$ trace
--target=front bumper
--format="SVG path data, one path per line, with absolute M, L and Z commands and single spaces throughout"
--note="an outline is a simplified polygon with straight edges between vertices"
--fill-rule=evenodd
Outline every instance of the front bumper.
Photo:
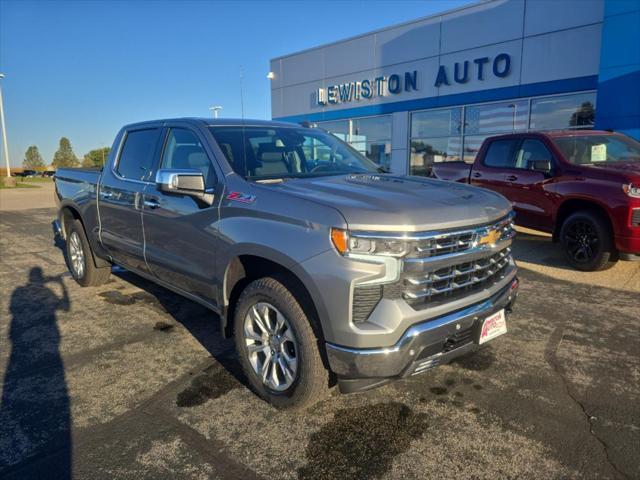
M 626 259 L 627 256 L 632 258 L 640 256 L 640 236 L 616 236 L 615 239 L 616 247 L 619 252 L 622 259 Z
M 326 344 L 329 363 L 332 371 L 337 375 L 341 391 L 345 393 L 370 389 L 400 378 L 423 372 L 438 365 L 446 363 L 477 348 L 480 328 L 483 319 L 502 309 L 509 312 L 517 297 L 518 281 L 515 277 L 512 282 L 488 299 L 457 311 L 410 327 L 392 347 L 358 349 L 340 346 L 330 343 Z

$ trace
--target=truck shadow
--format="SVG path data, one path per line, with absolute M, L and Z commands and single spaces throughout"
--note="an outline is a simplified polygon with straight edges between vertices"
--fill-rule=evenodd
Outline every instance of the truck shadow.
M 210 377 L 215 376 L 224 387 L 221 391 L 231 389 L 234 383 L 247 386 L 248 384 L 237 359 L 233 340 L 222 338 L 219 315 L 201 305 L 120 267 L 115 266 L 111 269 L 113 275 L 143 291 L 130 294 L 125 294 L 117 290 L 107 290 L 100 294 L 103 300 L 116 305 L 129 305 L 142 302 L 162 315 L 167 315 L 174 321 L 184 326 L 189 332 L 223 368 L 224 372 L 217 368 L 211 368 L 197 376 L 191 386 L 177 399 L 177 403 L 190 406 L 217 394 L 218 390 L 210 388 L 213 381 Z M 68 266 L 65 242 L 58 233 L 54 222 L 52 222 L 54 244 L 62 253 Z M 169 333 L 174 325 L 159 320 L 153 329 Z
M 112 293 L 106 292 L 102 295 L 105 300 L 114 302 L 125 301 L 144 302 L 160 313 L 170 316 L 172 320 L 182 325 L 237 382 L 246 385 L 246 380 L 236 356 L 233 339 L 224 339 L 221 333 L 220 320 L 218 315 L 205 307 L 165 288 L 121 268 L 114 267 L 112 273 L 128 283 L 144 291 L 118 298 Z M 154 329 L 169 332 L 172 326 L 163 322 L 156 322 Z
M 512 247 L 516 261 L 523 261 L 542 266 L 551 267 L 562 270 L 575 271 L 567 262 L 564 257 L 559 244 L 552 241 L 551 236 L 545 233 L 531 230 L 524 231 L 518 230 L 515 240 Z

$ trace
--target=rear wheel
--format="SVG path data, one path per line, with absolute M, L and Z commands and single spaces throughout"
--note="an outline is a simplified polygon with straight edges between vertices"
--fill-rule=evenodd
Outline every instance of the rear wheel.
M 580 211 L 569 216 L 562 225 L 560 239 L 566 260 L 575 268 L 584 271 L 593 271 L 604 270 L 614 265 L 616 260 L 616 254 L 613 242 L 612 233 L 607 221 L 600 214 L 590 211 Z
M 267 277 L 254 281 L 245 288 L 238 301 L 235 311 L 234 325 L 236 346 L 243 369 L 252 388 L 261 397 L 276 407 L 282 409 L 302 409 L 308 407 L 324 397 L 328 390 L 329 375 L 323 364 L 319 349 L 319 343 L 308 317 L 299 301 L 287 287 L 276 278 Z
M 74 220 L 68 232 L 66 242 L 67 258 L 69 269 L 74 279 L 82 286 L 97 286 L 106 283 L 109 279 L 111 270 L 110 266 L 106 267 L 97 267 L 94 262 L 92 252 L 82 224 L 79 220 Z

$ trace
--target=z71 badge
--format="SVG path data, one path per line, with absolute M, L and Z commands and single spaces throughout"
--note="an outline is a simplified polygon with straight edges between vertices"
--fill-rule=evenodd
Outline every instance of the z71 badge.
M 235 192 L 230 192 L 226 197 L 226 199 L 239 202 L 246 203 L 250 204 L 255 202 L 257 196 L 253 195 L 247 194 L 241 192 L 237 192 L 233 191 Z

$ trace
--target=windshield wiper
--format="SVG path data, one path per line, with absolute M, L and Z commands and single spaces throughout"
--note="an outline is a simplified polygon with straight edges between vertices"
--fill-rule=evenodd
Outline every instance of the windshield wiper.
M 390 170 L 389 170 L 384 167 L 380 166 L 381 167 L 377 167 L 378 172 L 381 173 L 391 173 Z

